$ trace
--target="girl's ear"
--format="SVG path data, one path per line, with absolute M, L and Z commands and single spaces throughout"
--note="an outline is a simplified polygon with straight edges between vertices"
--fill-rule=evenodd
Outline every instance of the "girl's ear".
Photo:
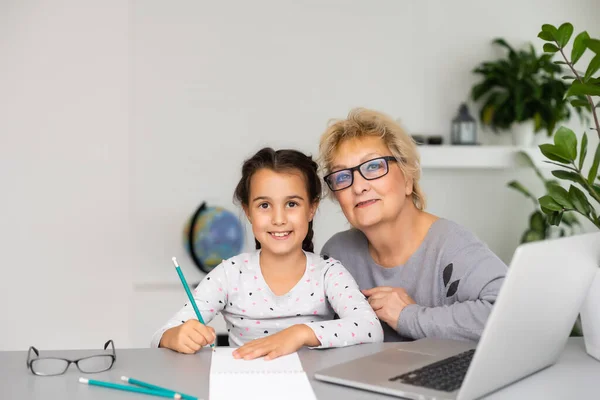
M 310 209 L 309 222 L 313 220 L 319 205 L 319 200 L 316 200 L 311 204 Z
M 250 224 L 252 224 L 252 221 L 250 215 L 248 206 L 242 205 L 243 210 Z

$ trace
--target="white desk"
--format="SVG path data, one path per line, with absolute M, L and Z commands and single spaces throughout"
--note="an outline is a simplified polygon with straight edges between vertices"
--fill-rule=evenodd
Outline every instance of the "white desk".
M 73 364 L 64 375 L 55 377 L 40 377 L 32 375 L 26 367 L 26 351 L 0 352 L 0 399 L 21 399 L 25 400 L 42 399 L 158 399 L 156 397 L 89 386 L 78 383 L 79 376 L 120 383 L 120 376 L 125 375 L 203 398 L 208 400 L 211 349 L 204 349 L 196 355 L 183 355 L 164 349 L 119 349 L 116 342 L 117 361 L 111 370 L 100 374 L 81 374 Z M 582 338 L 571 338 L 557 364 L 535 374 L 487 397 L 487 399 L 545 399 L 600 399 L 600 362 L 586 355 Z M 395 399 L 391 397 L 322 382 L 312 379 L 313 371 L 376 352 L 393 343 L 363 345 L 337 349 L 321 350 L 302 349 L 299 353 L 305 370 L 311 379 L 314 391 L 319 399 L 355 399 L 360 400 Z M 45 351 L 39 348 L 41 356 L 52 355 L 69 358 L 74 358 L 97 351 Z

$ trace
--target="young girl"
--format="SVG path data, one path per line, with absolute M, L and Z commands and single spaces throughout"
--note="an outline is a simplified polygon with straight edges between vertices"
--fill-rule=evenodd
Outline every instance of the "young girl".
M 246 161 L 242 168 L 242 177 L 235 190 L 235 199 L 240 202 L 254 233 L 257 250 L 224 260 L 203 279 L 193 293 L 197 306 L 207 324 L 220 311 L 227 324 L 230 346 L 240 346 L 234 353 L 234 357 L 248 359 L 264 356 L 271 359 L 294 352 L 303 346 L 321 348 L 345 346 L 368 342 L 382 342 L 383 336 L 381 324 L 352 277 L 339 261 L 331 258 L 326 259 L 314 254 L 312 240 L 312 221 L 320 199 L 321 186 L 316 163 L 309 157 L 297 151 L 265 148 Z M 216 340 L 214 330 L 198 322 L 191 305 L 186 305 L 153 336 L 152 346 L 169 348 L 182 353 L 193 353 Z M 333 319 L 336 312 L 341 319 Z

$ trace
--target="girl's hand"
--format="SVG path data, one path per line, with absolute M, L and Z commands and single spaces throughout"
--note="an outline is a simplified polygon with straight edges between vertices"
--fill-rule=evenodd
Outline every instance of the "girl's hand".
M 216 338 L 216 335 L 214 329 L 205 325 L 194 319 L 190 319 L 181 325 L 171 328 L 164 332 L 160 342 L 159 347 L 168 348 L 181 353 L 190 354 L 194 354 L 203 347 L 214 342 Z
M 416 304 L 403 288 L 387 287 L 376 287 L 371 289 L 362 290 L 363 294 L 368 297 L 368 301 L 372 308 L 375 312 L 379 319 L 390 325 L 393 329 L 397 329 L 398 322 L 401 311 L 409 304 Z
M 312 330 L 306 325 L 302 324 L 298 324 L 285 329 L 277 333 L 264 338 L 254 340 L 242 346 L 233 352 L 233 358 L 249 360 L 264 356 L 266 360 L 271 360 L 281 356 L 293 353 L 305 345 L 312 346 L 319 346 L 320 342 L 317 338 Z

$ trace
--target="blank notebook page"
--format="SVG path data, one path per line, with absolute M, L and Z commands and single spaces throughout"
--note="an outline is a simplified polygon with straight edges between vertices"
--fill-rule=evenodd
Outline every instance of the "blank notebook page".
M 251 360 L 233 359 L 232 352 L 237 348 L 225 347 L 217 347 L 212 355 L 210 378 L 210 400 L 246 400 L 259 399 L 263 400 L 278 399 L 294 400 L 307 399 L 316 399 L 308 378 L 303 369 L 297 353 L 293 353 L 267 362 L 262 358 Z

